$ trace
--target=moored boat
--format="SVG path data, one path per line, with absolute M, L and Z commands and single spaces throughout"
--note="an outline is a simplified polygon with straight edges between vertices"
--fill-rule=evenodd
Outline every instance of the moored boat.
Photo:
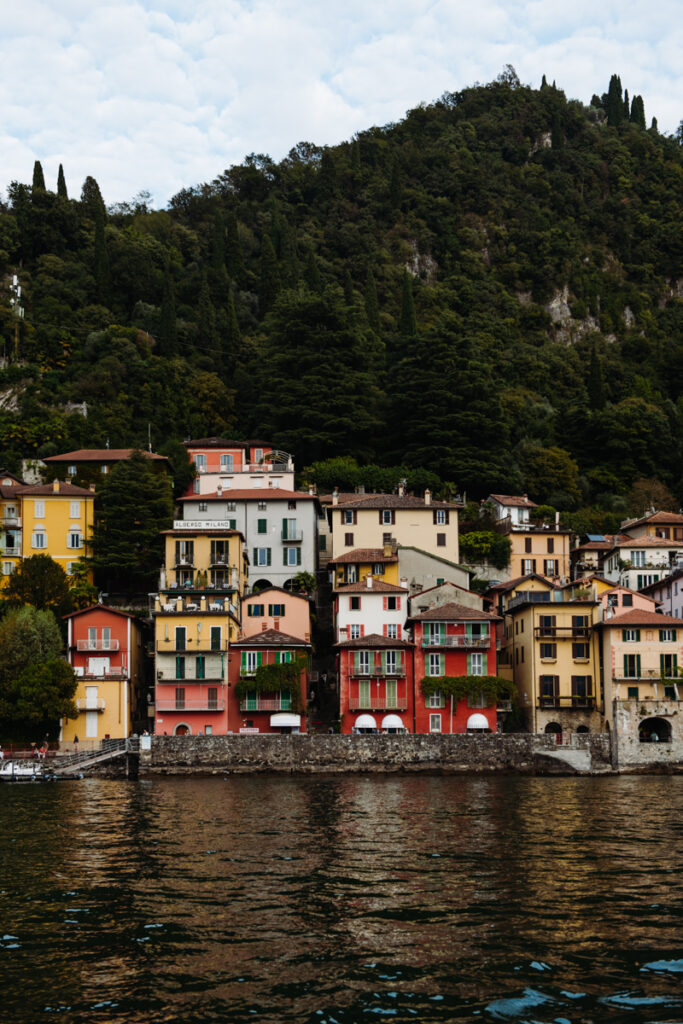
M 42 764 L 31 761 L 10 760 L 0 762 L 0 781 L 16 782 L 50 781 L 53 774 L 46 772 Z

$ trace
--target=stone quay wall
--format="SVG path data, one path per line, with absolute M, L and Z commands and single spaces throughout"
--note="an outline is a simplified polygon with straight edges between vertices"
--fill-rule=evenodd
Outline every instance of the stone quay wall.
M 486 735 L 403 734 L 365 735 L 237 735 L 155 736 L 150 738 L 149 749 L 140 750 L 140 775 L 226 774 L 253 773 L 358 773 L 425 772 L 449 774 L 482 773 L 513 773 L 517 774 L 576 773 L 571 763 L 542 756 L 544 750 L 559 752 L 554 737 L 519 733 Z M 580 736 L 581 744 L 574 741 L 573 750 L 580 746 L 588 753 L 588 771 L 608 772 L 612 761 L 609 734 Z

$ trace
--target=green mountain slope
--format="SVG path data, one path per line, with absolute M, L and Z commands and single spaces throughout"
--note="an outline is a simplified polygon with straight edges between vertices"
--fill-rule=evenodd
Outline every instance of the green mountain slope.
M 640 96 L 624 111 L 620 81 L 613 79 L 608 93 L 585 106 L 544 83 L 539 91 L 521 86 L 511 70 L 489 85 L 473 87 L 412 111 L 398 124 L 367 130 L 348 143 L 324 149 L 302 142 L 279 164 L 256 154 L 207 184 L 179 192 L 166 211 L 150 211 L 143 199 L 105 211 L 96 182 L 87 178 L 80 201 L 42 188 L 42 170 L 30 186 L 13 183 L 0 217 L 0 271 L 20 275 L 26 312 L 15 349 L 15 319 L 3 293 L 0 315 L 7 365 L 0 375 L 0 462 L 91 444 L 144 444 L 150 423 L 153 443 L 205 433 L 265 436 L 294 453 L 298 464 L 351 454 L 361 461 L 429 470 L 477 498 L 492 490 L 527 490 L 532 497 L 571 509 L 587 503 L 615 509 L 636 478 L 658 478 L 683 501 L 680 461 L 683 436 L 683 255 L 682 251 L 683 141 L 646 128 Z M 88 402 L 88 419 L 68 411 L 67 402 Z

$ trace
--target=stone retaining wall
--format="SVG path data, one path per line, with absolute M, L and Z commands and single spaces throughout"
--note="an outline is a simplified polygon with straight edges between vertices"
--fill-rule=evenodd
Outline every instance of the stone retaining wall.
M 501 773 L 573 773 L 572 765 L 542 757 L 542 749 L 557 750 L 554 737 L 519 733 L 503 735 L 363 735 L 359 736 L 294 734 L 290 735 L 215 736 L 154 736 L 149 750 L 140 750 L 140 774 L 212 774 L 269 772 L 300 773 L 384 772 Z M 589 751 L 591 770 L 607 771 L 610 763 L 610 739 L 608 734 L 582 736 L 574 748 Z

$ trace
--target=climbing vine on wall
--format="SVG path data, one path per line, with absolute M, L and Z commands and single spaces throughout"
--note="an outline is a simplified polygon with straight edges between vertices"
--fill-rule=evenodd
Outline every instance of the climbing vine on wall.
M 427 698 L 438 691 L 445 696 L 451 696 L 456 700 L 475 697 L 482 693 L 490 706 L 500 700 L 514 700 L 515 692 L 514 684 L 509 680 L 493 675 L 464 675 L 455 677 L 451 676 L 431 677 L 423 678 L 420 685 L 423 696 Z

